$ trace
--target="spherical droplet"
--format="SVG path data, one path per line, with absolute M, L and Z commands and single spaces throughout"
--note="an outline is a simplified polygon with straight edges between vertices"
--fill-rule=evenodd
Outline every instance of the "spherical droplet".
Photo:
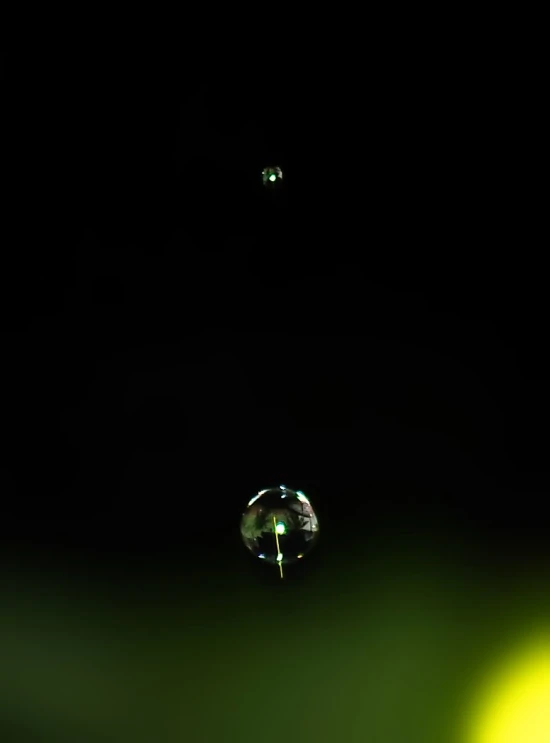
M 306 555 L 317 541 L 319 532 L 318 520 L 309 500 L 303 492 L 291 490 L 282 485 L 261 491 L 251 498 L 241 518 L 240 530 L 245 546 L 257 557 L 269 563 L 281 566 L 292 563 Z
M 280 167 L 276 166 L 265 167 L 262 173 L 262 180 L 264 185 L 268 187 L 273 187 L 279 185 L 281 182 L 283 177 L 283 173 Z

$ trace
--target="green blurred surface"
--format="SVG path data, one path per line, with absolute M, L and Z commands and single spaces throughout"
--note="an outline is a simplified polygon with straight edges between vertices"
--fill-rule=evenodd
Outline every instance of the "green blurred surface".
M 421 743 L 468 743 L 464 730 L 469 711 L 479 696 L 484 676 L 513 647 L 550 622 L 544 565 L 480 566 L 467 553 L 428 547 L 376 545 L 360 560 L 341 554 L 331 561 L 323 552 L 308 574 L 282 582 L 266 581 L 263 573 L 247 572 L 247 563 L 232 562 L 185 578 L 176 565 L 164 572 L 158 566 L 138 578 L 133 574 L 68 572 L 52 561 L 38 565 L 28 561 L 5 571 L 0 608 L 0 726 L 2 740 L 70 742 L 129 741 L 296 741 L 367 741 Z

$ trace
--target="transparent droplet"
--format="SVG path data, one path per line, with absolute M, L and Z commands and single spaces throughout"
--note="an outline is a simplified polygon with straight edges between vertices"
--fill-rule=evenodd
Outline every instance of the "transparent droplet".
M 283 174 L 281 167 L 276 166 L 265 167 L 262 173 L 262 180 L 264 185 L 268 187 L 273 187 L 278 185 L 282 182 Z
M 318 539 L 319 529 L 318 520 L 309 500 L 303 492 L 291 490 L 283 485 L 260 491 L 251 498 L 242 516 L 240 528 L 242 538 L 246 547 L 256 556 L 266 562 L 279 566 L 282 576 L 282 566 L 292 563 L 300 559 L 310 551 Z

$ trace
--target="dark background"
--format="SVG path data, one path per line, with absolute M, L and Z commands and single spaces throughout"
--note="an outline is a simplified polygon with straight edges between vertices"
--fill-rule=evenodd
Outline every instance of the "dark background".
M 51 625 L 42 625 L 45 647 L 60 630 L 75 657 L 101 646 L 94 628 L 123 613 L 117 632 L 141 636 L 120 668 L 139 668 L 140 689 L 114 712 L 82 690 L 71 729 L 62 701 L 48 702 L 45 656 L 13 650 L 15 678 L 5 680 L 5 729 L 84 741 L 82 730 L 112 731 L 119 722 L 145 714 L 153 730 L 185 724 L 192 740 L 209 739 L 204 717 L 193 718 L 194 698 L 234 710 L 220 740 L 234 740 L 242 713 L 261 720 L 271 703 L 269 647 L 276 646 L 290 677 L 309 674 L 291 628 L 308 621 L 317 646 L 354 654 L 361 643 L 360 622 L 374 648 L 413 647 L 401 632 L 417 605 L 421 627 L 471 627 L 460 645 L 428 631 L 434 658 L 452 642 L 454 657 L 443 662 L 457 699 L 468 686 L 465 657 L 477 669 L 487 637 L 503 636 L 517 608 L 546 617 L 538 590 L 547 566 L 548 398 L 546 241 L 540 231 L 542 199 L 537 183 L 537 98 L 515 64 L 496 52 L 447 53 L 441 48 L 387 47 L 345 66 L 288 75 L 281 66 L 204 65 L 167 53 L 76 46 L 4 61 L 6 197 L 3 247 L 5 468 L 2 525 L 5 627 L 20 627 L 47 603 Z M 318 511 L 322 537 L 317 551 L 284 578 L 253 562 L 239 540 L 239 514 L 257 489 L 281 483 L 304 490 Z M 427 726 L 421 703 L 431 687 L 414 684 L 416 712 L 393 729 L 389 718 L 366 715 L 382 740 L 431 740 L 452 727 L 452 704 Z M 350 722 L 362 703 L 349 701 L 350 709 L 324 713 L 347 740 L 364 739 L 369 723 Z M 275 195 L 262 186 L 261 169 L 270 164 L 282 166 L 285 182 Z M 246 686 L 219 674 L 228 662 L 261 693 L 248 707 Z M 449 624 L 422 618 L 432 597 L 449 611 Z M 310 679 L 309 711 L 335 692 Z M 366 619 L 380 613 L 382 627 L 401 617 L 382 642 Z M 246 631 L 259 649 L 259 667 L 248 672 Z M 383 596 L 405 596 L 401 607 L 368 598 L 395 581 Z M 343 673 L 332 654 L 315 678 Z M 144 669 L 150 653 L 161 693 Z M 70 663 L 56 688 L 72 686 Z M 286 715 L 305 726 L 299 705 Z M 534 586 L 530 600 L 518 600 L 526 585 Z M 9 647 L 30 647 L 21 633 Z M 403 702 L 397 691 L 388 703 L 388 710 Z M 431 668 L 427 651 L 417 667 Z M 162 652 L 149 638 L 164 637 Z M 388 687 L 399 689 L 399 671 Z

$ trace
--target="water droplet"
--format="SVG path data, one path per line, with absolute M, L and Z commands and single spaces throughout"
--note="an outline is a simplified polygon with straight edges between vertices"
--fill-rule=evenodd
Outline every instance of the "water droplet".
M 260 491 L 257 495 L 251 498 L 242 516 L 240 528 L 244 544 L 253 554 L 269 563 L 280 566 L 282 576 L 282 565 L 290 564 L 301 558 L 311 550 L 318 538 L 319 529 L 318 520 L 309 500 L 302 491 L 296 492 L 283 486 L 279 486 Z
M 269 187 L 273 187 L 281 183 L 283 177 L 283 173 L 280 167 L 276 166 L 272 166 L 270 167 L 266 167 L 262 172 L 262 180 L 264 185 Z

